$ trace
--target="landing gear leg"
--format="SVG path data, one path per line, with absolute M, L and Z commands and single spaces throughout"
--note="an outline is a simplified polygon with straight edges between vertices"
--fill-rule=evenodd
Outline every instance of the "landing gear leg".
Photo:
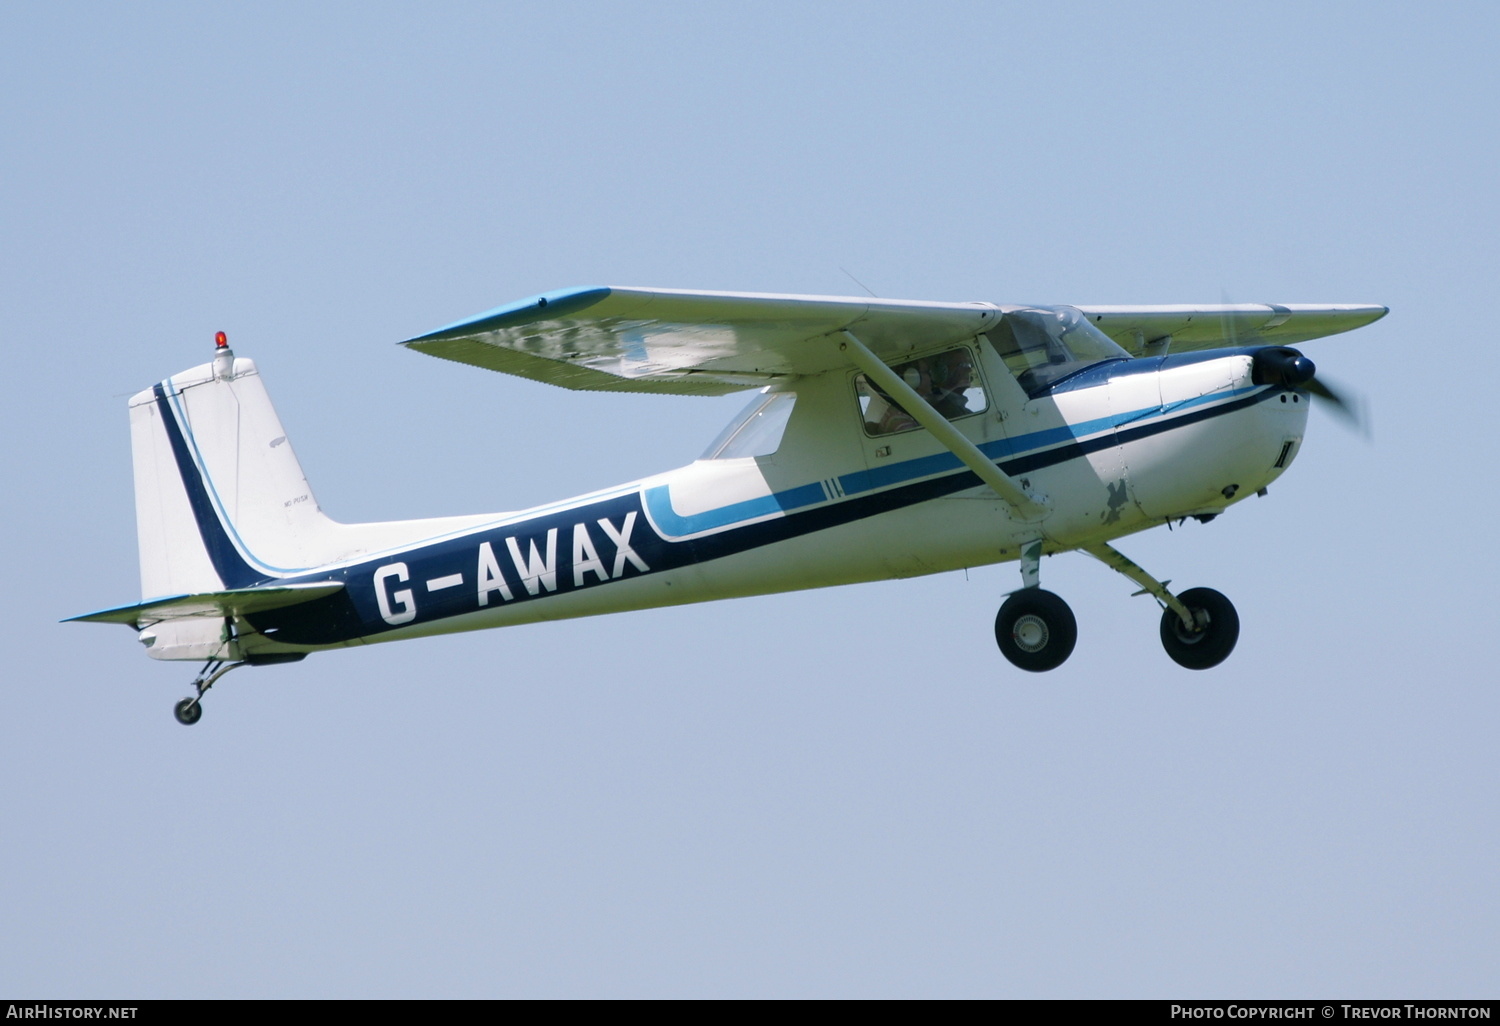
M 1023 588 L 1011 594 L 999 610 L 995 623 L 996 642 L 1003 655 L 1018 668 L 1033 672 L 1041 672 L 1058 667 L 1069 657 L 1077 641 L 1076 619 L 1063 598 L 1039 588 L 1039 565 L 1043 545 L 1039 539 L 1024 544 L 1021 548 L 1021 571 Z
M 1219 592 L 1205 588 L 1194 588 L 1175 596 L 1167 590 L 1168 581 L 1158 581 L 1124 555 L 1108 545 L 1089 546 L 1084 551 L 1140 585 L 1143 590 L 1135 594 L 1151 594 L 1163 607 L 1160 636 L 1167 655 L 1180 665 L 1190 669 L 1206 669 L 1219 664 L 1233 651 L 1238 638 L 1239 623 L 1236 611 L 1228 599 Z
M 221 663 L 217 660 L 210 659 L 205 664 L 194 681 L 195 695 L 180 701 L 174 706 L 174 713 L 178 722 L 184 725 L 193 725 L 201 719 L 202 713 L 201 701 L 204 695 L 219 679 L 230 671 L 246 664 L 242 661 Z
M 1034 539 L 1023 544 L 1020 549 L 1020 568 L 1023 589 L 1030 589 L 1039 587 L 1040 560 L 1042 555 L 1043 543 L 1041 539 Z

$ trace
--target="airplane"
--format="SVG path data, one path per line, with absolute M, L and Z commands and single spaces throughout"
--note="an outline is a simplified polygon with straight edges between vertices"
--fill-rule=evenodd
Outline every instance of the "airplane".
M 1209 587 L 1175 592 L 1112 546 L 1114 539 L 1190 517 L 1205 523 L 1275 482 L 1301 451 L 1311 396 L 1351 409 L 1293 344 L 1369 325 L 1389 311 L 1378 305 L 1067 306 L 1024 305 L 604 287 L 557 290 L 502 306 L 401 343 L 413 351 L 571 389 L 709 396 L 756 389 L 753 399 L 693 463 L 665 473 L 524 511 L 344 525 L 323 514 L 274 410 L 255 362 L 235 355 L 220 331 L 212 360 L 142 390 L 129 400 L 143 601 L 69 619 L 129 625 L 153 659 L 204 661 L 190 695 L 174 706 L 179 723 L 198 723 L 205 693 L 231 669 L 296 661 L 315 651 L 554 619 L 929 574 L 1014 560 L 1021 586 L 1006 596 L 994 620 L 997 647 L 1016 668 L 1039 673 L 1062 665 L 1076 645 L 1077 621 L 1064 599 L 1040 587 L 1041 556 L 1081 551 L 1131 580 L 1161 605 L 1160 638 L 1168 657 L 1187 669 L 1209 669 L 1230 656 L 1240 633 L 1235 606 Z

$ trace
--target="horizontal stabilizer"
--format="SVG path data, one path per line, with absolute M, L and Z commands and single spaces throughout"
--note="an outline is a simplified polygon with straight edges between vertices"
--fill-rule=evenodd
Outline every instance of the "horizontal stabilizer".
M 336 593 L 345 587 L 341 581 L 267 586 L 164 597 L 132 605 L 116 607 L 70 618 L 62 622 L 120 623 L 140 629 L 169 620 L 209 617 L 235 617 L 304 603 Z

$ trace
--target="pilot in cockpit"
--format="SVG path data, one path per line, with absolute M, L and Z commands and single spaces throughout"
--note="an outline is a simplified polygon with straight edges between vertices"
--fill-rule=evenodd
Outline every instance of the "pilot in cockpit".
M 973 359 L 969 350 L 961 348 L 934 356 L 927 361 L 930 390 L 924 397 L 940 414 L 949 419 L 971 412 L 966 392 L 973 387 Z
M 968 349 L 956 349 L 893 368 L 914 390 L 945 418 L 950 419 L 972 412 L 966 392 L 973 387 L 973 358 Z M 918 426 L 916 419 L 895 403 L 889 403 L 872 426 L 872 432 L 877 435 L 906 430 Z

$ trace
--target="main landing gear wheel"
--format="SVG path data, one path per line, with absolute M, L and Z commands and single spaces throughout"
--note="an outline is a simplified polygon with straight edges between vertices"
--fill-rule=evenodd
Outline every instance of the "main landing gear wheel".
M 173 709 L 178 722 L 184 725 L 193 725 L 201 719 L 202 713 L 201 703 L 195 698 L 185 698 L 178 702 Z
M 1062 664 L 1074 649 L 1077 638 L 1076 620 L 1069 606 L 1056 594 L 1037 588 L 1026 588 L 1009 596 L 998 612 L 995 623 L 996 641 L 1003 655 L 1014 665 L 1024 670 L 1035 672 L 1050 670 Z
M 1195 588 L 1179 593 L 1178 598 L 1193 614 L 1200 629 L 1190 632 L 1177 613 L 1169 608 L 1164 610 L 1160 630 L 1162 643 L 1168 655 L 1180 665 L 1188 669 L 1201 670 L 1216 666 L 1229 656 L 1235 647 L 1239 632 L 1239 620 L 1234 606 L 1224 595 L 1210 588 Z

